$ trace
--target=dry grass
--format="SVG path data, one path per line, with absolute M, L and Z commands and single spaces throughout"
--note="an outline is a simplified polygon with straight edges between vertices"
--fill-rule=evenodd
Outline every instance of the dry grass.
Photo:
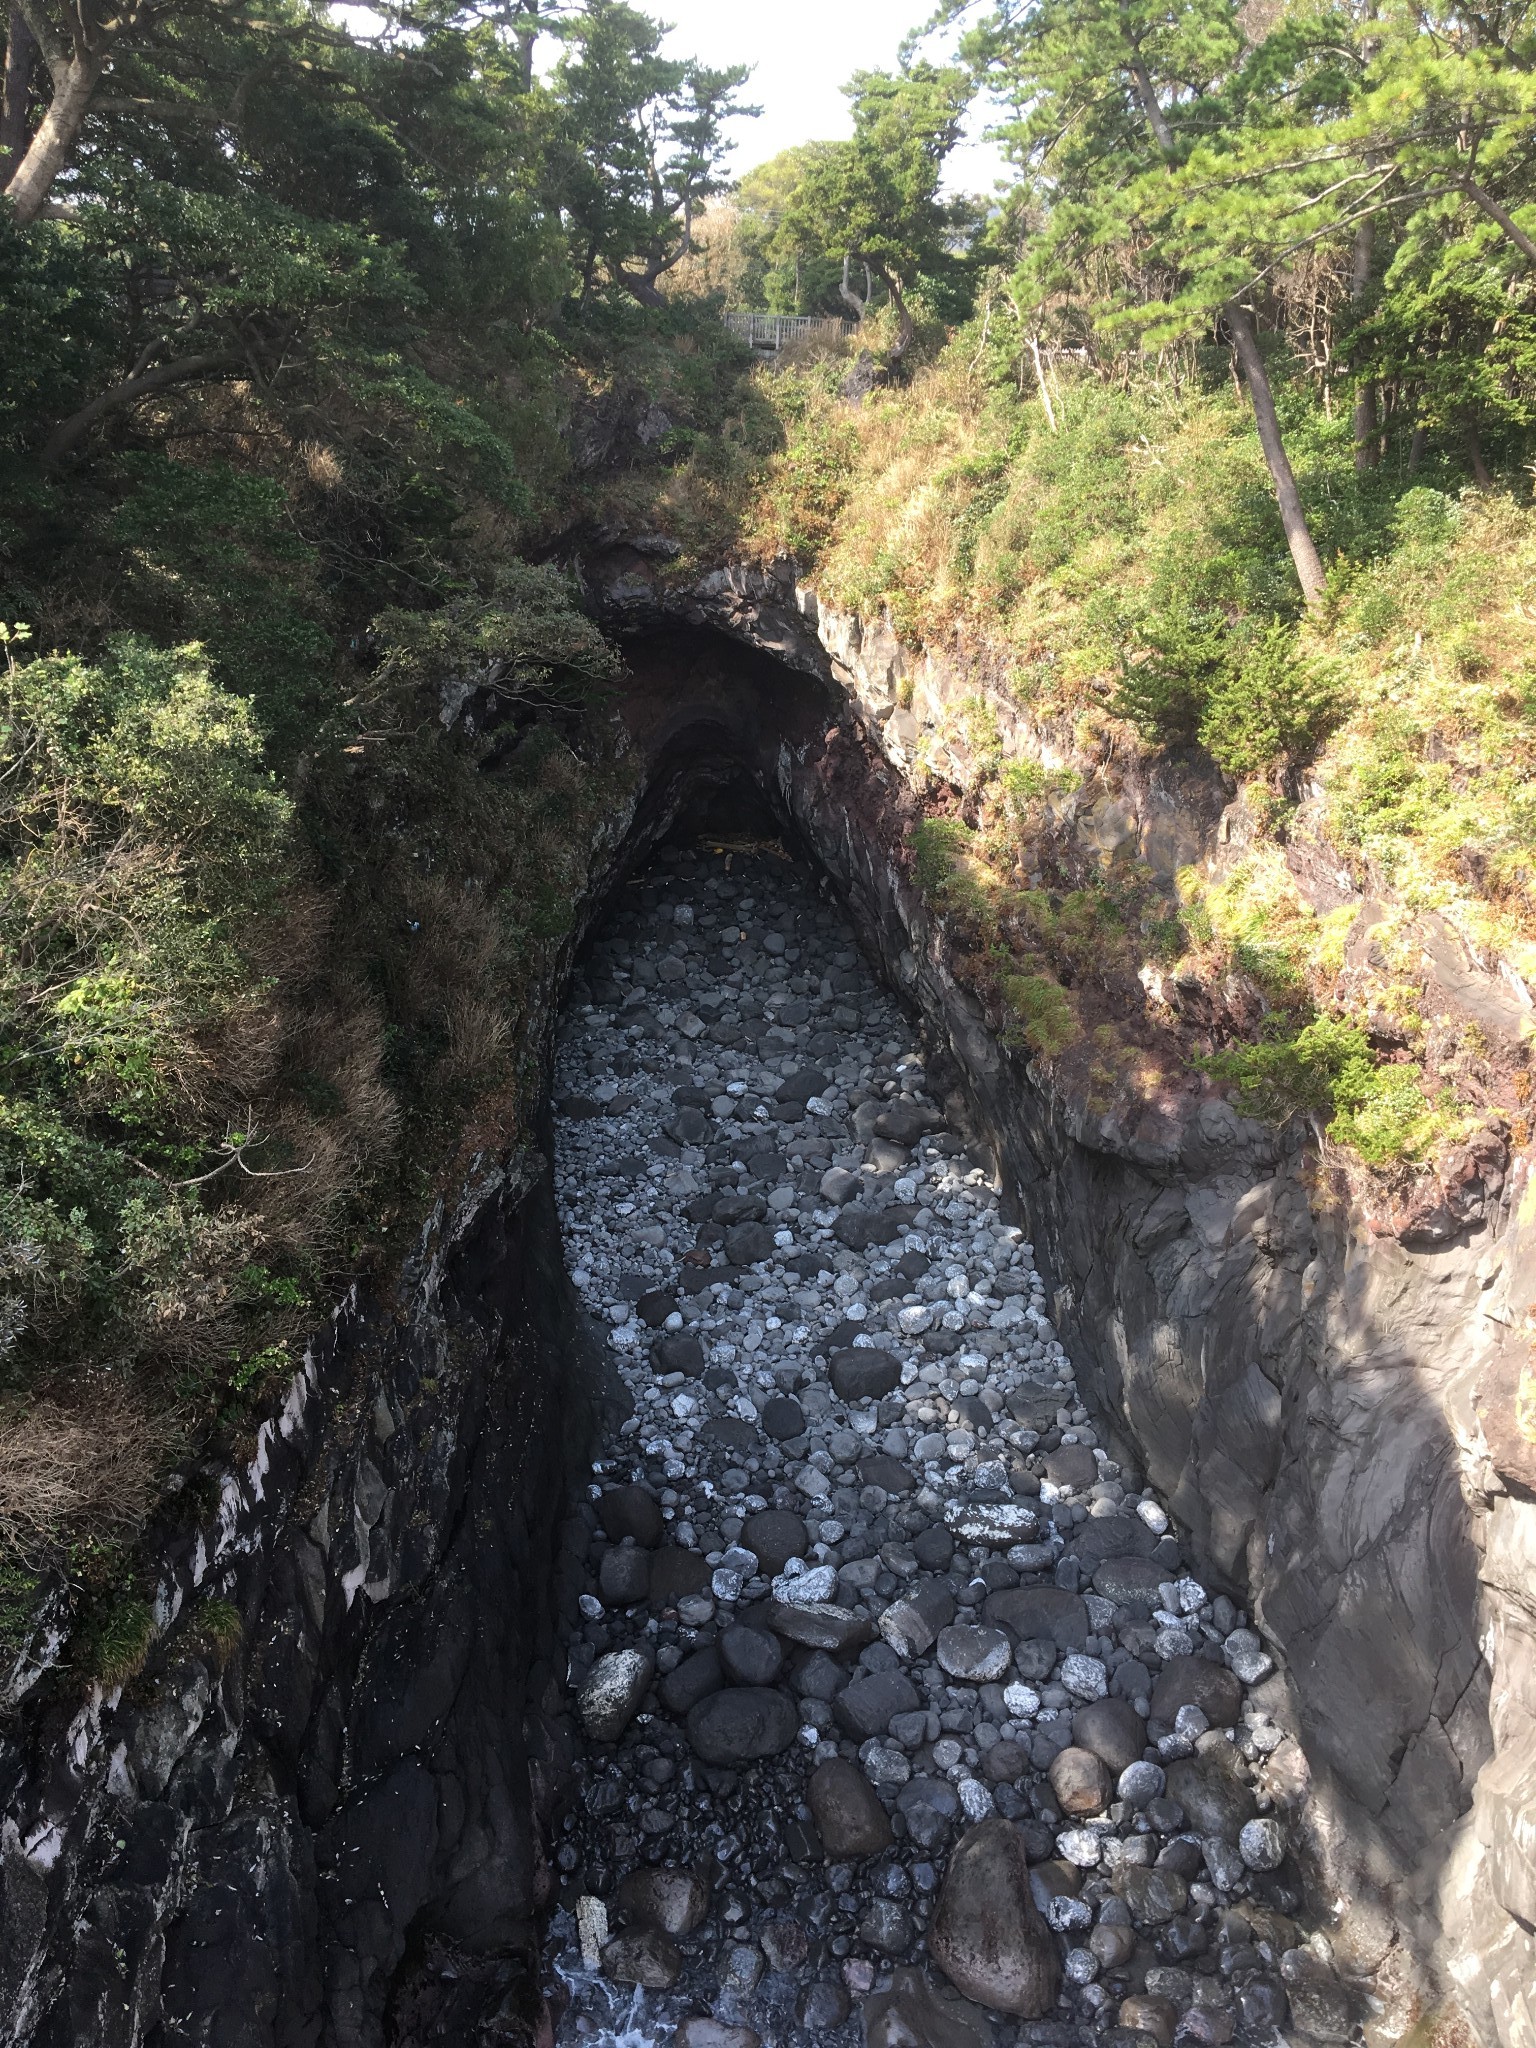
M 85 1525 L 130 1531 L 140 1525 L 153 1499 L 158 1477 L 176 1447 L 176 1431 L 168 1415 L 148 1412 L 129 1388 L 99 1377 L 82 1386 L 78 1403 L 42 1398 L 0 1405 L 0 1549 L 29 1557 L 70 1529 Z

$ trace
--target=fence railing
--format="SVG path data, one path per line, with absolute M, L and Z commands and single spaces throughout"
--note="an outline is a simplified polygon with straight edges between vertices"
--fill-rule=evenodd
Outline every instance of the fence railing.
M 755 348 L 777 351 L 790 344 L 814 341 L 837 342 L 853 332 L 854 322 L 835 317 L 809 316 L 786 316 L 764 313 L 727 311 L 723 316 L 725 327 Z

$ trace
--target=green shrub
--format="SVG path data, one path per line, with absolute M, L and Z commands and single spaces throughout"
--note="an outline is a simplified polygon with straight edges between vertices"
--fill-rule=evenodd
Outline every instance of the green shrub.
M 1016 1023 L 1003 1035 L 1020 1037 L 1034 1051 L 1047 1057 L 1055 1057 L 1077 1042 L 1083 1033 L 1069 994 L 1056 982 L 1043 973 L 1004 976 L 1001 993 Z
M 1309 758 L 1341 714 L 1342 687 L 1337 667 L 1300 654 L 1293 628 L 1274 618 L 1236 666 L 1228 666 L 1211 687 L 1199 721 L 1199 741 L 1224 770 L 1239 777 L 1260 773 L 1283 761 L 1298 762 Z
M 1231 657 L 1230 628 L 1226 615 L 1178 596 L 1141 620 L 1133 635 L 1110 708 L 1155 745 L 1188 745 L 1196 739 L 1207 703 L 1215 687 L 1227 676 Z
M 1457 1122 L 1454 1102 L 1431 1103 L 1423 1093 L 1419 1068 L 1375 1061 L 1362 1029 L 1324 1015 L 1295 1030 L 1274 1019 L 1269 1036 L 1254 1044 L 1231 1048 L 1197 1064 L 1234 1087 L 1241 1112 L 1279 1124 L 1298 1112 L 1328 1116 L 1328 1136 L 1375 1167 L 1422 1158 Z
M 959 860 L 974 851 L 977 835 L 958 818 L 926 818 L 913 827 L 911 835 L 915 877 L 920 891 L 930 901 L 940 903 L 953 880 Z
M 88 1674 L 109 1690 L 128 1684 L 143 1669 L 155 1636 L 153 1613 L 145 1601 L 129 1598 L 115 1601 L 97 1619 L 88 1634 L 85 1645 Z

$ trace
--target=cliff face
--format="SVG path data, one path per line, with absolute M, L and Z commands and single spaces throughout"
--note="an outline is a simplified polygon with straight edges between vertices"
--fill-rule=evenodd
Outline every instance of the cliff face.
M 1536 2023 L 1536 1448 L 1530 1417 L 1532 1308 L 1536 1306 L 1536 1195 L 1526 1159 L 1487 1149 L 1393 1202 L 1320 1156 L 1313 1140 L 1241 1119 L 1197 1079 L 1155 1093 L 1135 1116 L 1097 1112 L 1001 1043 L 914 887 L 904 851 L 924 759 L 966 780 L 948 712 L 981 693 L 1010 741 L 1051 766 L 1068 759 L 1063 736 L 1034 730 L 984 672 L 903 648 L 888 628 L 825 612 L 791 574 L 726 569 L 683 592 L 658 588 L 646 563 L 619 550 L 591 566 L 592 590 L 607 624 L 634 634 L 638 682 L 626 714 L 649 760 L 653 804 L 714 772 L 707 757 L 743 760 L 847 898 L 865 945 L 948 1051 L 973 1131 L 992 1148 L 1053 1283 L 1051 1311 L 1118 1445 L 1174 1503 L 1211 1571 L 1248 1599 L 1287 1676 L 1310 1781 L 1307 1804 L 1320 1887 L 1349 1904 L 1337 1937 L 1407 2009 L 1455 1993 L 1484 2037 L 1530 2048 Z M 1220 782 L 1185 769 L 1102 773 L 1086 763 L 1073 826 L 1087 850 L 1130 849 L 1160 874 L 1219 854 L 1233 823 Z M 1442 964 L 1446 1000 L 1478 1006 L 1493 1028 L 1522 1029 L 1523 998 L 1461 956 Z M 709 629 L 768 660 L 675 638 L 677 626 Z
M 0 1909 L 0 2039 L 73 2047 L 150 2039 L 235 2044 L 381 2041 L 387 2010 L 398 2039 L 439 2038 L 443 2024 L 501 2010 L 508 2038 L 528 2038 L 538 2013 L 539 1810 L 553 1794 L 562 1743 L 545 1622 L 555 1539 L 586 1409 L 547 1175 L 536 1159 L 482 1164 L 454 1213 L 440 1213 L 392 1302 L 346 1302 L 244 1469 L 227 1473 L 215 1518 L 165 1543 L 158 1600 L 166 1634 L 127 1691 L 79 1702 L 62 1675 L 42 1675 L 22 1702 L 4 1746 L 3 1899 Z M 466 1969 L 450 1993 L 419 1966 L 457 1951 L 498 1960 L 483 1982 Z M 198 1619 L 213 1595 L 240 1611 L 245 1647 L 219 1647 Z
M 1252 1605 L 1289 1682 L 1319 1886 L 1347 1903 L 1335 1940 L 1392 2000 L 1377 2048 L 1393 2037 L 1431 1965 L 1488 2042 L 1531 2048 L 1536 2026 L 1536 1452 L 1530 1433 L 1530 1319 L 1536 1303 L 1536 1200 L 1524 1162 L 1481 1157 L 1398 1230 L 1304 1138 L 1245 1122 L 1192 1078 L 1152 1093 L 1135 1115 L 1097 1109 L 1001 1042 L 912 883 L 905 853 L 923 757 L 963 778 L 945 710 L 980 691 L 1016 744 L 1065 760 L 1069 736 L 1032 732 L 989 679 L 819 609 L 791 577 L 727 569 L 684 591 L 662 589 L 647 555 L 618 549 L 588 565 L 594 608 L 629 639 L 634 673 L 621 706 L 642 775 L 593 854 L 597 896 L 693 805 L 746 790 L 824 867 L 890 982 L 919 1011 L 976 1143 L 992 1146 L 1051 1285 L 1050 1307 L 1116 1448 L 1171 1498 L 1209 1572 Z M 21 2043 L 362 2043 L 537 2034 L 536 1922 L 544 1888 L 538 1825 L 553 1805 L 567 1738 L 546 1658 L 557 1527 L 591 1400 L 542 1167 L 486 1161 L 385 1302 L 350 1299 L 215 1507 L 164 1540 L 156 1651 L 125 1694 L 79 1700 L 42 1618 L 31 1657 L 12 1674 L 0 1769 L 0 2040 Z M 1222 787 L 1189 771 L 1100 774 L 1089 766 L 1069 821 L 1088 853 L 1131 847 L 1158 873 L 1213 853 L 1233 827 Z M 200 1621 L 210 1597 L 239 1609 L 241 1641 Z M 1504 1013 L 1462 961 L 1463 995 Z

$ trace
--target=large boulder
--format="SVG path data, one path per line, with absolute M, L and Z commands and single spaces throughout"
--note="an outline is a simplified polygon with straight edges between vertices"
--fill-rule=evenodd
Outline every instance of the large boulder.
M 994 2011 L 1029 2019 L 1044 2017 L 1056 2001 L 1060 1970 L 1055 1940 L 1035 1904 L 1023 1836 L 1009 1821 L 997 1816 L 965 1833 L 952 1854 L 927 1937 L 929 1952 L 936 1964 L 964 1995 Z
M 687 1715 L 687 1734 L 692 1747 L 705 1762 L 720 1765 L 734 1765 L 781 1753 L 795 1740 L 799 1720 L 791 1700 L 784 1693 L 765 1687 L 730 1687 L 705 1697 Z
M 819 1765 L 810 1778 L 806 1794 L 827 1856 L 834 1859 L 875 1855 L 890 1847 L 894 1836 L 889 1817 L 869 1781 L 852 1761 L 833 1757 Z

